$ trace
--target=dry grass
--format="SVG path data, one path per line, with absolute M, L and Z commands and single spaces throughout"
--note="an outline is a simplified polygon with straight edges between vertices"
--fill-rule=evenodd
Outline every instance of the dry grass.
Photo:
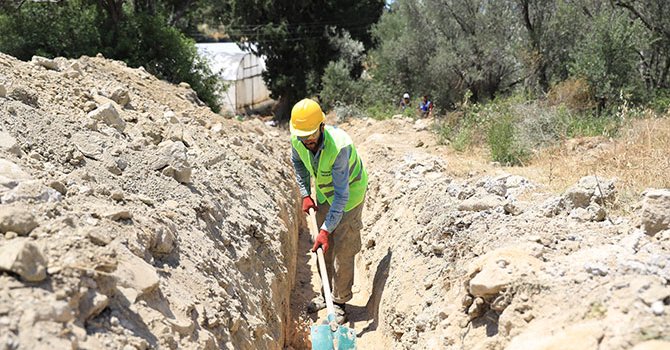
M 626 126 L 622 127 L 621 135 L 615 139 L 606 139 L 602 137 L 592 137 L 569 140 L 559 146 L 541 151 L 527 168 L 507 169 L 546 185 L 552 191 L 561 192 L 578 181 L 582 176 L 595 175 L 607 178 L 616 177 L 621 209 L 625 211 L 628 206 L 638 200 L 640 192 L 649 187 L 662 188 L 670 188 L 670 119 L 666 118 L 659 119 L 650 118 L 632 121 Z

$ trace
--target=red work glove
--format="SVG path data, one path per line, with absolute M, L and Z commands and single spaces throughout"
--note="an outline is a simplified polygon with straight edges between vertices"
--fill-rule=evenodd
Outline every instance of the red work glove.
M 316 252 L 320 246 L 322 247 L 324 254 L 328 249 L 328 236 L 329 232 L 323 229 L 322 228 L 317 236 L 312 249 L 312 252 Z
M 303 198 L 302 205 L 302 210 L 307 214 L 309 214 L 309 209 L 312 208 L 315 210 L 313 211 L 317 211 L 317 207 L 312 198 L 310 197 L 312 196 L 306 196 Z

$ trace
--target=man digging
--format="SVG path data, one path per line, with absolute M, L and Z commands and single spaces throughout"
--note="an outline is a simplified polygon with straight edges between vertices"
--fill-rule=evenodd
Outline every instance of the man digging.
M 316 217 L 320 230 L 314 241 L 313 252 L 322 247 L 329 276 L 338 324 L 347 322 L 345 303 L 352 299 L 352 288 L 354 277 L 354 258 L 361 248 L 361 240 L 360 231 L 363 225 L 361 217 L 367 186 L 367 173 L 349 135 L 335 126 L 325 125 L 325 116 L 318 103 L 310 99 L 302 99 L 292 108 L 290 125 L 292 152 L 292 161 L 302 198 L 302 210 L 307 214 L 312 207 L 316 212 Z M 322 295 L 313 300 L 308 307 L 308 312 L 315 312 L 326 307 Z M 315 186 L 318 205 L 311 198 L 310 177 L 315 177 Z

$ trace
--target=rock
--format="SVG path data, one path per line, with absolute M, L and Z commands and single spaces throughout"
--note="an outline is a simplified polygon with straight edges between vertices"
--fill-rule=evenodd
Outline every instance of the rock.
M 25 238 L 18 238 L 10 241 L 0 246 L 0 270 L 3 270 L 18 274 L 24 280 L 30 282 L 38 282 L 44 280 L 47 276 L 46 271 L 47 265 L 46 260 L 37 245 Z
M 110 96 L 111 100 L 112 100 L 121 106 L 124 107 L 130 102 L 130 98 L 129 93 L 127 89 L 123 87 L 116 87 L 112 92 Z
M 468 283 L 469 293 L 476 297 L 480 297 L 496 295 L 514 281 L 539 271 L 542 263 L 540 260 L 530 255 L 525 251 L 519 248 L 500 248 L 486 254 L 479 258 L 471 264 L 468 275 L 472 277 Z
M 0 130 L 0 150 L 4 150 L 8 152 L 17 156 L 22 156 L 23 153 L 20 148 L 15 138 L 8 133 Z
M 163 255 L 168 254 L 172 252 L 175 246 L 176 238 L 175 234 L 172 229 L 160 227 L 155 230 L 156 232 L 155 243 L 153 244 L 151 249 L 152 253 L 159 255 Z
M 86 231 L 86 235 L 91 242 L 96 245 L 101 246 L 105 246 L 112 242 L 113 238 L 112 233 L 107 229 L 103 228 L 99 228 L 91 228 Z
M 186 82 L 181 82 L 177 85 L 180 87 L 184 88 L 189 89 L 191 88 L 190 84 L 189 84 Z
M 120 208 L 111 208 L 101 216 L 113 221 L 126 220 L 132 219 L 132 214 L 128 209 Z
M 178 124 L 179 122 L 179 120 L 176 115 L 173 111 L 166 111 L 163 116 L 166 121 L 171 124 Z
M 9 207 L 2 205 L 4 206 L 0 206 L 0 233 L 6 233 L 10 231 L 14 232 L 22 236 L 28 235 L 31 231 L 37 227 L 38 225 L 33 214 L 26 209 Z
M 654 315 L 659 316 L 663 315 L 665 313 L 663 301 L 658 300 L 651 304 L 651 309 L 654 314 Z
M 613 201 L 615 197 L 616 193 L 614 185 L 615 180 L 607 180 L 593 176 L 587 176 L 580 179 L 576 185 L 568 189 L 563 195 L 566 205 L 569 209 L 576 208 L 585 208 L 589 206 L 592 201 L 598 204 L 602 205 Z
M 49 182 L 48 186 L 52 188 L 58 192 L 62 195 L 66 195 L 67 191 L 67 189 L 64 184 L 60 181 L 56 180 Z
M 0 98 L 5 98 L 7 93 L 6 86 L 5 88 L 4 84 L 0 84 Z
M 596 263 L 588 263 L 584 264 L 584 269 L 589 273 L 595 276 L 605 276 L 607 275 L 609 271 L 607 267 Z
M 4 159 L 0 159 L 0 191 L 2 191 L 2 187 L 11 189 L 17 186 L 20 182 L 32 179 L 31 178 L 30 175 L 22 170 L 21 167 L 14 163 Z
M 102 160 L 104 152 L 105 144 L 104 140 L 96 133 L 86 132 L 78 132 L 72 136 L 71 140 L 76 149 L 82 153 L 86 157 L 96 160 Z
M 478 297 L 474 299 L 474 301 L 470 306 L 468 310 L 468 316 L 472 319 L 476 318 L 482 315 L 485 311 L 485 302 L 482 297 Z
M 26 181 L 22 182 L 12 190 L 6 192 L 1 198 L 2 203 L 7 204 L 17 202 L 40 203 L 54 203 L 62 201 L 62 195 L 57 191 L 44 185 L 39 181 L 31 180 L 33 181 Z
M 458 210 L 467 211 L 482 211 L 495 208 L 503 204 L 503 200 L 501 197 L 494 195 L 484 195 L 482 196 L 477 196 L 469 198 L 464 201 L 458 205 Z
M 187 150 L 185 146 L 182 142 L 175 142 L 170 140 L 166 140 L 159 144 L 159 158 L 152 163 L 152 168 L 155 170 L 161 170 L 164 175 L 171 177 L 181 183 L 190 183 L 191 171 L 191 167 L 188 161 Z
M 54 70 L 58 71 L 58 66 L 56 61 L 37 55 L 32 57 L 31 61 L 34 65 L 43 67 L 50 70 Z
M 119 113 L 116 109 L 112 103 L 107 103 L 102 105 L 96 109 L 88 113 L 88 117 L 94 120 L 102 122 L 117 129 L 119 132 L 123 132 L 126 126 L 125 121 L 121 118 Z
M 213 125 L 210 130 L 214 133 L 217 134 L 222 132 L 223 130 L 223 125 L 221 123 L 217 123 Z
M 666 189 L 649 189 L 644 192 L 644 196 L 641 207 L 641 225 L 647 234 L 652 235 L 652 236 L 659 232 L 670 228 L 670 190 Z
M 154 268 L 143 260 L 132 254 L 125 246 L 118 245 L 116 250 L 118 254 L 118 268 L 114 271 L 114 275 L 118 278 L 118 286 L 126 289 L 118 289 L 132 304 L 140 296 L 150 292 L 158 288 L 159 282 L 159 278 Z
M 79 319 L 84 322 L 96 316 L 101 312 L 108 306 L 110 301 L 108 297 L 105 295 L 98 293 L 94 289 L 89 289 L 86 293 L 81 299 L 79 303 Z
M 545 201 L 541 206 L 540 212 L 543 216 L 548 217 L 552 217 L 560 214 L 565 207 L 564 201 L 562 197 L 554 197 Z
M 508 202 L 503 205 L 503 208 L 505 212 L 505 213 L 516 216 L 521 214 L 523 211 L 516 203 L 512 202 Z
M 638 344 L 636 345 L 632 348 L 629 350 L 665 350 L 670 349 L 670 342 L 661 340 L 649 340 L 651 341 L 646 341 Z
M 36 93 L 24 87 L 20 86 L 15 86 L 9 93 L 9 97 L 15 100 L 17 100 L 27 105 L 35 108 L 39 107 L 38 97 Z

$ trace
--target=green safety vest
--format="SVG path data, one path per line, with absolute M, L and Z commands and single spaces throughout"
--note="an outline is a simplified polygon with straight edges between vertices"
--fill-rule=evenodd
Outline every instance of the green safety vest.
M 293 147 L 298 153 L 300 158 L 312 177 L 316 179 L 315 184 L 318 203 L 323 203 L 326 201 L 331 205 L 334 199 L 334 188 L 332 180 L 332 167 L 340 150 L 350 145 L 351 151 L 349 159 L 349 197 L 344 210 L 347 212 L 353 209 L 363 201 L 366 192 L 368 179 L 367 173 L 349 135 L 339 128 L 327 125 L 324 129 L 323 147 L 320 154 L 317 171 L 314 170 L 310 159 L 310 152 L 296 136 L 291 136 L 291 142 Z

